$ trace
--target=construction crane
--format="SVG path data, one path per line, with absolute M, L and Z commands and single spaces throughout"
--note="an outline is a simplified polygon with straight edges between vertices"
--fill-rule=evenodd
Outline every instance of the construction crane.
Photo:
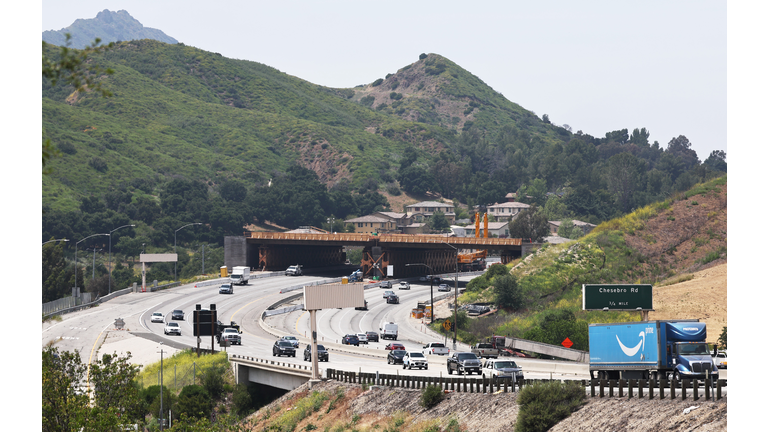
M 485 260 L 487 254 L 487 250 L 475 250 L 472 252 L 458 254 L 458 265 L 461 271 L 465 271 L 484 270 L 486 265 Z M 480 238 L 480 217 L 479 213 L 476 213 L 475 218 L 475 238 Z M 483 219 L 484 219 L 483 226 L 483 238 L 488 238 L 488 220 L 487 213 L 485 213 Z

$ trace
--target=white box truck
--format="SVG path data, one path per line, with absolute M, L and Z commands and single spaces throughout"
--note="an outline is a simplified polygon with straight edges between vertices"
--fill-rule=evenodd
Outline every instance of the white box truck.
M 380 324 L 379 331 L 381 339 L 390 339 L 397 340 L 398 331 L 398 327 L 397 323 L 384 321 Z
M 249 267 L 243 266 L 235 266 L 232 270 L 230 277 L 230 283 L 235 284 L 246 285 L 248 282 L 250 274 L 250 270 Z

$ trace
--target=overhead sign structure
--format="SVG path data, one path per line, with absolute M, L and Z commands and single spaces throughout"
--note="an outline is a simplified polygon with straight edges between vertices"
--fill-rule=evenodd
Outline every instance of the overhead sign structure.
M 582 294 L 583 310 L 639 310 L 644 311 L 653 310 L 652 293 L 652 285 L 630 284 L 600 285 L 596 284 L 582 284 Z

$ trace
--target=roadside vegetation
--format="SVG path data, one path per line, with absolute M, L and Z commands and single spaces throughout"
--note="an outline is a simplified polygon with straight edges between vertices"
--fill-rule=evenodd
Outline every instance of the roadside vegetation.
M 531 254 L 506 265 L 494 264 L 483 275 L 472 280 L 458 300 L 460 304 L 483 303 L 495 305 L 499 310 L 491 316 L 473 319 L 459 314 L 458 339 L 470 345 L 495 335 L 518 337 L 558 345 L 567 337 L 572 341 L 574 349 L 588 350 L 588 327 L 590 323 L 639 321 L 641 316 L 637 312 L 615 311 L 582 311 L 581 284 L 598 284 L 629 283 L 661 285 L 681 282 L 692 277 L 676 267 L 676 260 L 685 258 L 696 267 L 727 257 L 726 234 L 715 231 L 726 227 L 715 228 L 706 224 L 715 217 L 711 209 L 704 209 L 703 221 L 696 221 L 700 227 L 668 227 L 686 232 L 675 243 L 683 244 L 692 238 L 694 246 L 678 256 L 675 249 L 653 251 L 658 241 L 647 229 L 648 224 L 666 221 L 669 213 L 677 207 L 687 208 L 689 213 L 708 194 L 719 195 L 727 184 L 727 177 L 721 177 L 694 187 L 669 199 L 651 204 L 626 215 L 602 223 L 586 236 L 564 244 L 546 244 Z M 441 320 L 432 326 L 435 331 L 441 332 Z M 645 252 L 638 250 L 638 245 L 649 245 Z
M 515 432 L 542 432 L 548 430 L 562 420 L 568 417 L 586 403 L 586 393 L 580 383 L 572 381 L 564 382 L 551 381 L 547 382 L 537 382 L 522 389 L 517 400 L 520 408 L 515 427 Z

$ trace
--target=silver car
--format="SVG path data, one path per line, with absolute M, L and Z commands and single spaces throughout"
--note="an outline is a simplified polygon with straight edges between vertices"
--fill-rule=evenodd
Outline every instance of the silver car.
M 410 290 L 410 286 L 409 282 L 403 281 L 401 281 L 399 285 L 399 289 L 402 290 Z

